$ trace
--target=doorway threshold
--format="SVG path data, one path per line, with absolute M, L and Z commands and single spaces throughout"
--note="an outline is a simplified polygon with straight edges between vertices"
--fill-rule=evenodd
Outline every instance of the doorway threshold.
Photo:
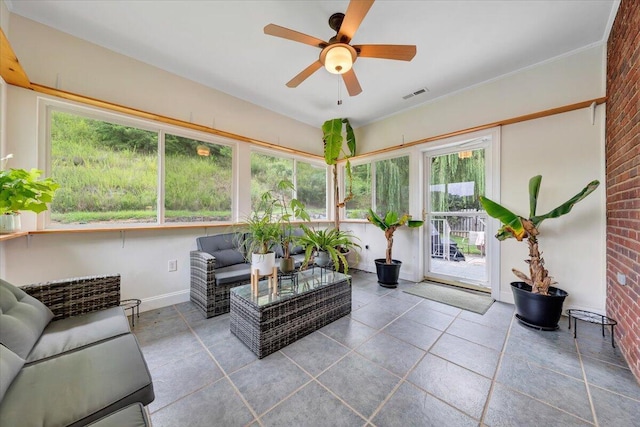
M 467 289 L 484 293 L 491 294 L 491 289 L 487 287 L 478 285 L 474 283 L 455 280 L 449 280 L 438 277 L 428 276 L 424 276 L 424 280 L 425 280 L 442 284 L 462 288 Z

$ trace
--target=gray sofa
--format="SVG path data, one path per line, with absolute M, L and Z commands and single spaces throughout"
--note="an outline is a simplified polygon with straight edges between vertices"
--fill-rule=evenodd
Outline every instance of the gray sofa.
M 228 313 L 230 308 L 230 288 L 250 283 L 251 269 L 251 264 L 246 261 L 246 257 L 241 248 L 245 235 L 237 233 L 228 233 L 196 238 L 197 250 L 190 253 L 190 299 L 202 312 L 207 318 Z M 290 248 L 290 254 L 298 268 L 304 260 L 304 248 L 296 246 Z M 281 246 L 275 249 L 277 259 L 283 256 L 283 252 Z M 293 232 L 299 235 L 303 230 L 297 229 Z
M 128 319 L 119 304 L 120 292 L 120 276 L 100 276 L 53 282 L 19 288 L 0 279 L 0 425 L 7 426 L 80 426 L 94 423 L 99 426 L 149 425 L 142 405 L 147 405 L 154 400 L 152 380 L 135 336 L 130 331 Z

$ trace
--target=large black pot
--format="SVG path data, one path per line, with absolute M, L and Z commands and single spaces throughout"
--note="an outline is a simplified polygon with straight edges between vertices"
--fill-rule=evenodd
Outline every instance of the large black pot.
M 386 264 L 386 259 L 375 259 L 376 270 L 379 284 L 384 287 L 389 288 L 395 288 L 397 287 L 400 270 L 402 262 L 397 260 L 392 260 L 392 264 Z
M 567 292 L 561 289 L 553 287 L 549 287 L 549 295 L 545 295 L 535 294 L 531 292 L 532 287 L 524 282 L 511 282 L 511 288 L 513 293 L 516 310 L 516 317 L 522 324 L 543 330 L 554 330 L 558 328 L 558 322 L 562 314 L 563 303 L 568 294 Z

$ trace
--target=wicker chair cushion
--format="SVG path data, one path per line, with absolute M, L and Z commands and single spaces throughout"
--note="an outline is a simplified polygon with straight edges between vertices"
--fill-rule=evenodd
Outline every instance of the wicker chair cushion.
M 125 334 L 130 332 L 129 322 L 123 312 L 123 308 L 118 306 L 107 309 L 67 318 L 51 322 L 44 330 L 40 338 L 26 359 L 28 364 L 74 350 Z
M 244 263 L 245 259 L 243 253 L 238 250 L 238 244 L 242 239 L 240 234 L 234 233 L 228 233 L 219 235 L 205 236 L 196 238 L 197 247 L 199 251 L 206 252 L 217 258 L 216 259 L 215 269 L 237 264 Z
M 128 334 L 87 347 L 23 367 L 0 403 L 0 426 L 34 426 L 45 425 L 58 426 L 76 426 L 85 425 L 101 418 L 108 414 L 137 402 L 147 405 L 154 400 L 153 386 L 147 366 L 133 334 Z
M 44 329 L 54 316 L 52 312 L 43 304 L 20 289 L 5 281 L 0 279 L 0 342 L 23 359 L 26 359 Z
M 251 265 L 248 263 L 241 264 L 237 264 L 219 269 L 217 267 L 215 272 L 216 284 L 218 286 L 233 283 L 245 281 L 246 282 L 250 282 L 251 276 Z
M 99 420 L 89 425 L 95 427 L 145 427 L 150 426 L 150 422 L 142 405 L 138 402 L 137 404 L 130 405 Z
M 216 271 L 218 268 L 222 268 L 238 264 L 242 264 L 245 263 L 245 259 L 243 255 L 238 251 L 234 249 L 225 249 L 223 250 L 215 251 L 209 253 L 216 258 L 215 265 Z
M 14 379 L 17 376 L 24 364 L 24 360 L 3 345 L 0 345 L 0 401 L 2 401 L 7 390 Z

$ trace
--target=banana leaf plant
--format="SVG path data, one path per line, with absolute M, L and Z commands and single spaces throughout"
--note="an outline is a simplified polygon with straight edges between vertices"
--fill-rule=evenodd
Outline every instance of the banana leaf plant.
M 338 118 L 327 120 L 322 126 L 324 150 L 324 155 L 326 164 L 333 167 L 334 199 L 336 203 L 334 215 L 334 227 L 339 230 L 339 209 L 344 206 L 353 197 L 352 188 L 352 173 L 349 158 L 356 154 L 356 141 L 354 132 L 347 118 Z M 338 162 L 341 158 L 342 154 L 342 159 L 346 159 L 345 169 L 347 180 L 347 194 L 344 199 L 340 202 L 338 175 Z M 343 136 L 343 124 L 345 130 L 347 152 L 343 147 L 345 139 Z
M 410 215 L 406 214 L 399 216 L 397 212 L 393 211 L 389 211 L 383 216 L 379 216 L 370 208 L 367 217 L 368 221 L 384 231 L 387 242 L 386 255 L 386 264 L 392 264 L 393 235 L 399 227 L 406 226 L 413 228 L 422 226 L 425 222 L 421 220 L 412 220 Z
M 587 197 L 599 186 L 599 181 L 595 180 L 591 182 L 577 194 L 561 205 L 543 215 L 536 215 L 538 196 L 542 178 L 541 174 L 531 178 L 529 182 L 529 197 L 530 207 L 529 218 L 525 218 L 514 213 L 497 203 L 480 195 L 480 201 L 488 215 L 499 220 L 503 225 L 498 231 L 495 237 L 501 241 L 511 238 L 521 241 L 527 240 L 529 251 L 529 259 L 524 261 L 529 265 L 530 274 L 529 276 L 514 268 L 513 273 L 525 283 L 532 287 L 532 293 L 537 293 L 543 295 L 549 295 L 549 286 L 555 284 L 544 265 L 544 261 L 539 250 L 538 243 L 539 227 L 544 220 L 562 216 L 570 212 L 575 204 Z

